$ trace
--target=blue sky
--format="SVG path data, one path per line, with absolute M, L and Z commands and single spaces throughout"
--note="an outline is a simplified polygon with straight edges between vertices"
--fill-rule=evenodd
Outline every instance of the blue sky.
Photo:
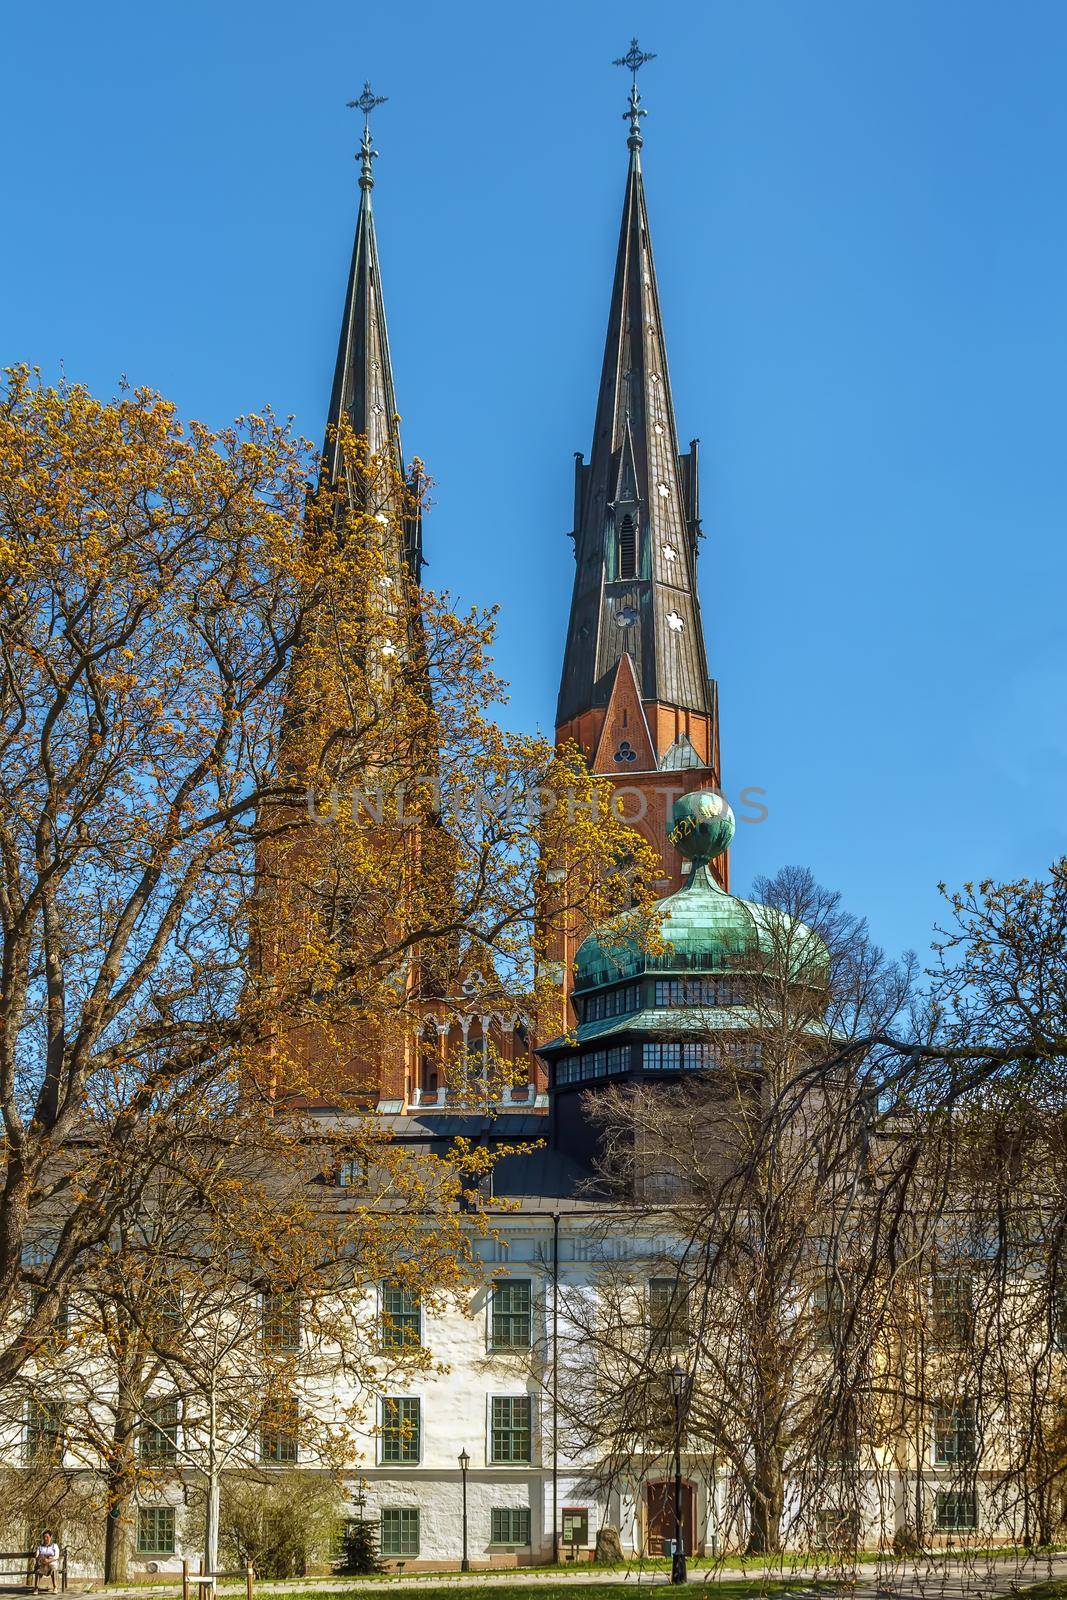
M 795 860 L 841 891 L 891 950 L 928 947 L 940 880 L 1039 873 L 1063 849 L 1067 791 L 1067 467 L 1064 380 L 1067 370 L 1066 9 L 1059 0 L 880 0 L 617 1 L 295 6 L 274 0 L 87 6 L 60 1 L 7 14 L 2 188 L 7 229 L 0 261 L 0 351 L 111 392 L 123 372 L 214 424 L 269 402 L 318 438 L 328 394 L 357 196 L 353 99 L 367 76 L 390 101 L 376 116 L 378 228 L 406 447 L 423 455 L 438 484 L 427 532 L 430 581 L 475 602 L 500 602 L 499 666 L 514 685 L 509 714 L 517 725 L 551 727 L 571 580 L 572 451 L 589 446 L 625 168 L 625 74 L 610 66 L 635 31 L 658 59 L 645 70 L 645 170 L 681 439 L 702 438 L 702 595 L 713 671 L 720 681 L 725 789 L 765 788 L 769 820 L 738 828 L 734 885 Z

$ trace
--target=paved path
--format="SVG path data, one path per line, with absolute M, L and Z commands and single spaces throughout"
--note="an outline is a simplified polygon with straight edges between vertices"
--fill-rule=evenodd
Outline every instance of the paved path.
M 690 1583 L 706 1585 L 738 1579 L 788 1581 L 791 1589 L 783 1593 L 783 1600 L 814 1600 L 813 1581 L 819 1579 L 844 1585 L 855 1600 L 884 1600 L 898 1596 L 905 1600 L 983 1600 L 987 1597 L 1006 1596 L 1050 1578 L 1067 1579 L 1066 1553 L 1024 1560 L 1019 1557 L 979 1558 L 967 1565 L 947 1556 L 906 1562 L 861 1563 L 851 1569 L 806 1567 L 802 1569 L 705 1567 L 700 1560 L 689 1560 Z M 669 1583 L 666 1571 L 607 1571 L 590 1566 L 580 1570 L 554 1568 L 525 1571 L 502 1569 L 469 1573 L 431 1572 L 359 1580 L 325 1577 L 256 1584 L 256 1594 L 263 1600 L 276 1596 L 298 1597 L 312 1592 L 351 1596 L 393 1594 L 426 1588 L 489 1589 L 500 1587 L 528 1587 L 535 1592 L 546 1585 L 572 1585 L 579 1589 L 626 1582 L 635 1589 Z M 178 1583 L 170 1582 L 106 1589 L 108 1600 L 162 1600 L 180 1590 Z M 220 1583 L 219 1598 L 244 1595 L 244 1584 Z M 73 1583 L 68 1592 L 79 1593 L 98 1586 Z M 197 1600 L 194 1580 L 190 1580 L 191 1600 Z

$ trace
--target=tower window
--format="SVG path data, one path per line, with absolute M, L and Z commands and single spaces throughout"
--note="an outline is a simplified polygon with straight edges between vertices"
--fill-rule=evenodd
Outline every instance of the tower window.
M 637 551 L 636 527 L 633 515 L 628 513 L 622 519 L 618 536 L 618 578 L 623 579 L 633 579 L 636 575 Z

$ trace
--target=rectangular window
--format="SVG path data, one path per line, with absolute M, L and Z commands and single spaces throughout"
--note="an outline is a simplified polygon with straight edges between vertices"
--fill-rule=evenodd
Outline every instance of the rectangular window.
M 532 1344 L 532 1284 L 530 1280 L 508 1279 L 494 1279 L 492 1290 L 491 1311 L 491 1347 L 495 1350 L 529 1349 Z
M 500 1546 L 528 1546 L 530 1542 L 530 1511 L 528 1507 L 496 1507 L 491 1509 L 491 1525 L 490 1544 Z
M 299 1456 L 298 1443 L 296 1439 L 296 1422 L 298 1418 L 295 1404 L 291 1403 L 279 1409 L 269 1427 L 264 1427 L 259 1435 L 259 1459 L 274 1467 L 291 1467 Z
M 147 1464 L 158 1465 L 176 1462 L 177 1456 L 178 1420 L 178 1399 L 172 1396 L 155 1402 L 148 1407 L 139 1437 L 139 1452 L 141 1460 Z
M 419 1508 L 402 1507 L 398 1508 L 383 1508 L 381 1514 L 380 1551 L 382 1556 L 394 1558 L 417 1557 L 420 1552 Z
M 421 1302 L 417 1293 L 399 1285 L 386 1283 L 383 1287 L 381 1301 L 382 1325 L 382 1344 L 388 1348 L 415 1347 L 421 1345 Z
M 931 1319 L 933 1335 L 942 1343 L 957 1347 L 971 1341 L 973 1326 L 973 1285 L 970 1273 L 958 1271 L 934 1273 L 931 1290 Z
M 364 1184 L 366 1176 L 365 1164 L 361 1160 L 354 1158 L 349 1158 L 341 1161 L 337 1171 L 337 1186 L 344 1188 L 357 1188 Z
M 676 1278 L 662 1277 L 651 1279 L 649 1285 L 650 1328 L 654 1342 L 671 1347 L 686 1345 L 689 1337 L 689 1300 L 687 1287 Z
M 171 1555 L 175 1553 L 175 1509 L 168 1506 L 150 1506 L 138 1508 L 136 1545 L 137 1553 L 152 1555 Z
M 161 1333 L 165 1340 L 171 1339 L 182 1326 L 182 1297 L 180 1288 L 173 1283 L 165 1282 L 158 1288 L 154 1304 L 155 1316 Z
M 608 1017 L 626 1015 L 640 1009 L 641 1001 L 641 984 L 632 984 L 614 992 L 610 999 L 610 1004 L 606 1014 Z
M 840 1273 L 835 1273 L 816 1285 L 813 1297 L 816 1339 L 823 1347 L 831 1347 L 840 1343 L 847 1329 L 849 1305 L 852 1295 L 852 1285 Z
M 289 1292 L 264 1292 L 262 1296 L 262 1341 L 265 1349 L 279 1353 L 294 1352 L 300 1349 L 301 1325 L 299 1300 L 296 1294 Z
M 947 1406 L 939 1406 L 935 1413 L 935 1465 L 954 1465 L 972 1463 L 976 1460 L 977 1448 L 975 1408 L 971 1401 Z
M 975 1531 L 978 1525 L 976 1496 L 973 1492 L 939 1491 L 936 1496 L 936 1525 L 938 1530 L 944 1532 Z
M 588 1508 L 578 1508 L 573 1507 L 562 1509 L 562 1542 L 568 1546 L 587 1546 L 589 1538 L 589 1515 Z
M 736 978 L 697 978 L 684 979 L 657 979 L 655 986 L 655 1003 L 658 1008 L 671 1007 L 704 1008 L 742 1004 L 747 997 L 744 980 Z
M 60 1301 L 52 1327 L 52 1341 L 56 1344 L 63 1345 L 68 1338 L 70 1326 L 70 1313 L 69 1302 L 64 1298 Z M 30 1314 L 36 1313 L 45 1297 L 45 1289 L 34 1286 L 30 1292 Z
M 381 1462 L 387 1464 L 412 1465 L 419 1463 L 421 1448 L 421 1401 L 416 1398 L 391 1397 L 382 1399 L 381 1424 Z
M 642 1064 L 645 1071 L 676 1071 L 681 1069 L 682 1046 L 678 1043 L 645 1042 L 642 1047 Z
M 491 1401 L 490 1459 L 493 1464 L 530 1464 L 532 1457 L 532 1401 L 529 1395 L 521 1396 L 493 1397 Z
M 28 1401 L 25 1444 L 25 1460 L 28 1465 L 60 1462 L 64 1452 L 63 1421 L 61 1409 L 55 1402 L 44 1402 L 32 1398 Z

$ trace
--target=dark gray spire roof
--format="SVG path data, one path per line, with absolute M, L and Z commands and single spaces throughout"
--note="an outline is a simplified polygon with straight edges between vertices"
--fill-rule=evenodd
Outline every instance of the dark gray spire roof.
M 616 666 L 625 652 L 632 656 L 642 697 L 710 715 L 712 703 L 696 582 L 696 540 L 699 532 L 696 441 L 680 456 L 642 175 L 639 126 L 634 112 L 629 144 L 630 158 L 592 449 L 588 464 L 578 457 L 575 492 L 575 579 L 556 725 L 608 700 Z
M 370 455 L 390 458 L 402 475 L 405 471 L 372 202 L 374 182 L 373 163 L 378 154 L 372 143 L 369 124 L 370 111 L 383 102 L 366 84 L 360 100 L 349 103 L 364 112 L 364 125 L 360 151 L 360 200 L 323 451 L 323 470 L 331 483 L 336 484 L 342 467 L 336 433 L 342 415 L 346 414 L 355 435 L 365 437 Z M 421 514 L 416 510 L 403 516 L 404 556 L 417 580 L 422 564 Z M 417 461 L 408 476 L 409 484 L 418 491 L 420 468 Z M 351 483 L 352 493 L 360 493 L 360 485 Z
M 363 172 L 360 179 L 361 195 L 327 424 L 327 440 L 324 453 L 332 482 L 336 480 L 339 467 L 336 439 L 331 435 L 345 412 L 356 435 L 365 435 L 371 452 L 391 451 L 401 469 L 403 462 L 371 195 L 374 180 L 370 168 L 371 152 L 363 153 Z

